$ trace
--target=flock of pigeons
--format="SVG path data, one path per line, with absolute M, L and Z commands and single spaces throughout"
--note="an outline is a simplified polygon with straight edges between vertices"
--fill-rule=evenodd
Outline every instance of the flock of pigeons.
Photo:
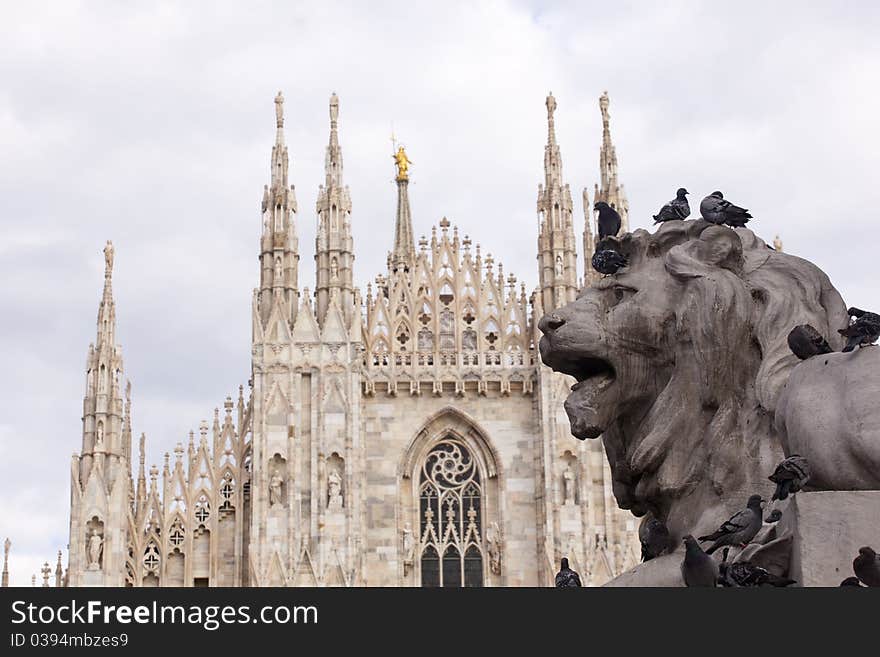
M 604 201 L 595 203 L 594 208 L 598 213 L 598 222 L 599 241 L 591 261 L 593 268 L 602 275 L 612 275 L 628 265 L 628 257 L 617 250 L 616 243 L 608 238 L 616 237 L 621 228 L 621 218 L 618 212 Z M 839 329 L 839 333 L 848 340 L 842 352 L 851 352 L 858 346 L 873 345 L 880 337 L 880 315 L 853 307 L 847 310 L 851 319 L 847 328 Z M 700 212 L 703 219 L 715 225 L 726 225 L 733 228 L 744 227 L 752 216 L 748 210 L 725 200 L 721 191 L 714 191 L 700 202 Z M 795 327 L 788 336 L 788 343 L 793 353 L 802 359 L 833 351 L 823 336 L 811 325 L 806 324 Z M 688 191 L 684 188 L 679 188 L 674 199 L 665 204 L 653 218 L 656 224 L 676 220 L 683 220 L 690 216 L 691 210 L 687 199 Z
M 880 338 L 880 315 L 851 306 L 847 311 L 851 321 L 846 328 L 837 331 L 848 340 L 842 352 L 851 352 L 857 347 L 872 345 Z M 827 341 L 818 330 L 808 324 L 803 324 L 795 327 L 788 335 L 788 344 L 792 352 L 802 360 L 818 355 L 830 353 L 833 351 Z
M 605 239 L 609 237 L 615 237 L 621 228 L 621 219 L 619 213 L 605 202 L 600 201 L 594 204 L 594 210 L 598 212 L 598 223 L 599 241 L 591 261 L 593 268 L 604 275 L 614 274 L 629 263 L 627 257 L 615 249 L 614 244 Z M 713 224 L 734 227 L 744 227 L 752 216 L 749 211 L 725 200 L 721 191 L 714 191 L 700 202 L 700 210 L 702 218 Z M 676 198 L 665 204 L 653 218 L 656 224 L 676 220 L 685 220 L 690 214 L 691 210 L 687 199 L 688 191 L 684 188 L 679 188 L 676 193 Z
M 688 535 L 683 539 L 685 549 L 681 569 L 683 583 L 689 587 L 746 587 L 765 586 L 784 587 L 797 583 L 793 580 L 779 576 L 748 560 L 728 562 L 728 555 L 731 547 L 745 548 L 756 536 L 764 524 L 778 521 L 782 515 L 780 509 L 774 509 L 765 521 L 762 512 L 763 500 L 760 495 L 751 495 L 748 500 L 746 507 L 721 524 L 715 532 L 698 538 Z M 780 462 L 768 479 L 777 485 L 770 502 L 785 499 L 801 490 L 812 474 L 807 459 L 795 454 Z M 668 528 L 660 519 L 651 518 L 640 526 L 639 534 L 643 562 L 672 551 L 673 545 Z M 859 554 L 853 561 L 854 577 L 847 577 L 839 586 L 857 586 L 880 587 L 880 556 L 870 547 L 859 548 Z M 555 582 L 557 588 L 581 587 L 580 576 L 569 567 L 568 558 L 563 558 Z M 719 564 L 711 555 L 719 548 L 723 548 L 723 558 Z M 700 542 L 712 542 L 706 550 L 701 547 Z

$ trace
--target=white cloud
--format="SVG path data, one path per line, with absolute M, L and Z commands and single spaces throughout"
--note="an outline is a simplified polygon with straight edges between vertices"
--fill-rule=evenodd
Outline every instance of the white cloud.
M 322 176 L 329 93 L 341 95 L 340 137 L 354 205 L 355 275 L 362 287 L 382 270 L 392 239 L 394 200 L 389 137 L 392 125 L 415 161 L 411 194 L 417 236 L 445 215 L 531 286 L 535 284 L 535 199 L 546 135 L 544 97 L 551 88 L 558 99 L 557 126 L 566 177 L 576 198 L 595 182 L 601 129 L 596 98 L 606 88 L 611 94 L 612 127 L 635 226 L 649 226 L 651 214 L 682 184 L 698 196 L 716 188 L 753 210 L 755 230 L 768 240 L 781 233 L 787 249 L 822 265 L 849 302 L 880 308 L 871 273 L 880 143 L 875 124 L 880 108 L 877 4 L 811 5 L 804 3 L 576 3 L 548 6 L 526 3 L 165 3 L 73 3 L 9 4 L 0 31 L 0 142 L 7 148 L 0 169 L 2 360 L 8 373 L 0 386 L 5 424 L 0 436 L 2 500 L 16 512 L 0 514 L 0 534 L 13 537 L 13 581 L 28 584 L 33 568 L 66 544 L 69 456 L 79 446 L 83 365 L 100 294 L 103 243 L 110 237 L 117 246 L 115 289 L 121 343 L 133 389 L 135 432 L 147 431 L 150 461 L 157 461 L 249 377 L 250 295 L 257 278 L 258 208 L 274 132 L 273 96 L 280 87 L 285 92 L 292 178 L 300 205 L 301 286 L 313 287 L 314 201 Z

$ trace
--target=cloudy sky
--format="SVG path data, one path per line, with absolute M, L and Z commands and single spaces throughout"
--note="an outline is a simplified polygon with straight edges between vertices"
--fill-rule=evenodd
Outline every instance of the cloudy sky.
M 0 24 L 0 277 L 0 353 L 5 373 L 0 384 L 0 536 L 13 538 L 12 583 L 24 584 L 67 543 L 70 453 L 80 448 L 84 365 L 101 291 L 104 241 L 115 242 L 118 335 L 133 388 L 134 430 L 147 432 L 149 461 L 156 462 L 249 377 L 250 293 L 258 279 L 259 204 L 274 136 L 274 95 L 280 88 L 286 96 L 286 131 L 300 211 L 301 285 L 313 287 L 314 202 L 322 178 L 330 93 L 338 92 L 345 176 L 352 192 L 356 279 L 363 288 L 382 269 L 392 237 L 395 195 L 389 138 L 392 128 L 414 161 L 410 193 L 417 236 L 445 215 L 531 286 L 535 285 L 536 187 L 542 176 L 547 91 L 558 98 L 557 127 L 567 180 L 580 207 L 580 190 L 596 181 L 601 128 L 597 98 L 605 88 L 611 96 L 612 128 L 635 227 L 649 227 L 651 214 L 683 184 L 697 200 L 716 187 L 754 212 L 754 230 L 769 242 L 778 232 L 788 251 L 811 259 L 825 270 L 848 302 L 877 309 L 880 299 L 872 273 L 877 250 L 880 89 L 878 3 L 514 2 L 190 3 L 4 2 Z

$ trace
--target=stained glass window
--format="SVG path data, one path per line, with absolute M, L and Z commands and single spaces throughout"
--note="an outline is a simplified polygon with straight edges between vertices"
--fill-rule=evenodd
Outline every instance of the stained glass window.
M 422 466 L 420 476 L 420 516 L 419 520 L 421 555 L 421 586 L 459 587 L 483 585 L 483 557 L 482 520 L 483 506 L 481 480 L 475 459 L 465 445 L 457 439 L 450 437 L 441 441 L 430 450 Z

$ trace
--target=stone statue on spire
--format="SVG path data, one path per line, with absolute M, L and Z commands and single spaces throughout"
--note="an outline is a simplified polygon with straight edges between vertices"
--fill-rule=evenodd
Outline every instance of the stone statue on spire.
M 109 278 L 111 276 L 114 260 L 114 248 L 111 241 L 108 240 L 103 250 L 105 258 L 105 277 Z
M 548 119 L 552 119 L 554 113 L 557 106 L 557 104 L 553 95 L 551 91 L 546 98 L 546 105 L 548 113 Z
M 283 109 L 283 105 L 284 99 L 281 91 L 279 91 L 275 98 L 276 116 L 276 124 L 278 128 L 282 128 L 284 122 Z

